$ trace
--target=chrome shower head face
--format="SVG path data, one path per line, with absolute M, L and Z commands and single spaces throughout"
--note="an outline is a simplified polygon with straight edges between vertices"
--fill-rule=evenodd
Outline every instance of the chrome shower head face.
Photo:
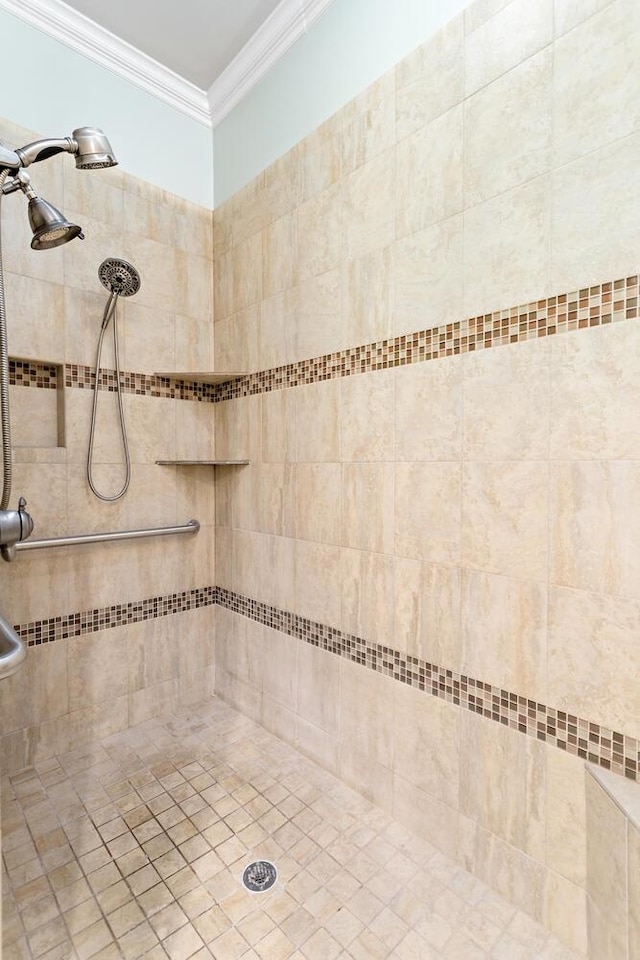
M 117 165 L 117 161 L 107 137 L 101 129 L 94 127 L 83 127 L 73 130 L 72 139 L 77 146 L 75 154 L 75 164 L 77 169 L 96 169 L 105 168 Z
M 131 296 L 139 291 L 141 283 L 139 274 L 135 267 L 125 260 L 117 258 L 108 258 L 102 262 L 98 270 L 99 279 L 105 288 L 112 294 L 125 297 Z

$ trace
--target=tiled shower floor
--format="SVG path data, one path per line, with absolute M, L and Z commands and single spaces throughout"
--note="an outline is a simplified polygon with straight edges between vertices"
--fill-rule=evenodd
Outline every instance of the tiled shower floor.
M 545 931 L 459 867 L 294 750 L 217 699 L 162 721 L 155 720 L 37 765 L 5 780 L 3 787 L 3 959 L 116 960 L 120 958 L 250 960 L 382 960 L 573 960 L 573 956 Z M 256 858 L 274 861 L 280 873 L 276 886 L 270 892 L 248 893 L 240 883 L 243 868 Z

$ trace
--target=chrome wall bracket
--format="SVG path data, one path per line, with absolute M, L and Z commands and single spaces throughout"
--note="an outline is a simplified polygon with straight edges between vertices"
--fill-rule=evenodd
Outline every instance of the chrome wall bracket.
M 16 556 L 16 544 L 28 538 L 32 532 L 34 527 L 33 520 L 26 510 L 27 503 L 24 497 L 20 497 L 19 501 L 18 510 L 0 510 L 0 554 L 5 561 L 9 562 L 14 560 Z

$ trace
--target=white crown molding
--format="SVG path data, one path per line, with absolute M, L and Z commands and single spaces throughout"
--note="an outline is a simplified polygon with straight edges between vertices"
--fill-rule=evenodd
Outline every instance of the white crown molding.
M 214 129 L 264 76 L 284 53 L 302 36 L 333 0 L 283 0 L 208 90 L 208 98 L 211 114 L 211 123 Z
M 193 119 L 207 126 L 212 126 L 207 94 L 199 88 L 59 0 L 0 0 L 0 7 L 24 21 L 30 24 L 153 95 Z

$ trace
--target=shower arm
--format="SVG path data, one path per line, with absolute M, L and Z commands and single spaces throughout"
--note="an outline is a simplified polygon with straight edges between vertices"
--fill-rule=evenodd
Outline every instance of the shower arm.
M 33 142 L 15 150 L 11 149 L 0 143 L 0 168 L 12 172 L 28 166 L 32 163 L 44 160 L 63 152 L 78 153 L 79 147 L 77 141 L 72 138 L 47 138 Z

